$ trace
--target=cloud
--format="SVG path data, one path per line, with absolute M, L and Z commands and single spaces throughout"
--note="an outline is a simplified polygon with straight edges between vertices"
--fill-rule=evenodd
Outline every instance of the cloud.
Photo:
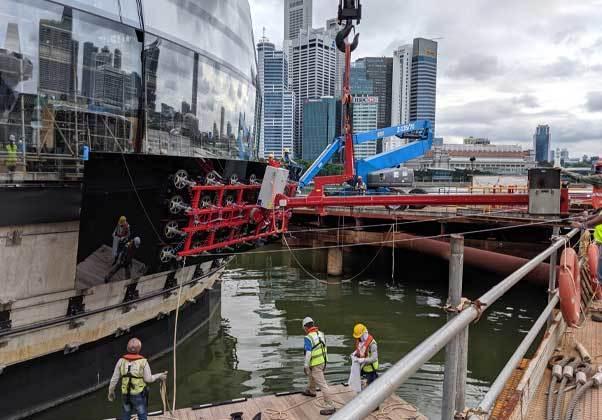
M 601 112 L 602 110 L 602 91 L 599 91 L 595 92 L 589 92 L 587 95 L 586 108 L 591 112 Z
M 447 76 L 454 78 L 469 78 L 480 81 L 486 80 L 494 77 L 499 76 L 503 73 L 503 69 L 497 57 L 489 55 L 484 55 L 476 53 L 463 56 L 453 65 L 447 70 Z
M 523 94 L 513 98 L 513 103 L 516 105 L 523 106 L 527 108 L 535 108 L 539 107 L 539 104 L 537 99 L 534 95 L 528 94 Z
M 596 122 L 600 111 L 596 96 L 591 98 L 583 93 L 598 89 L 602 72 L 602 41 L 599 24 L 602 20 L 602 8 L 599 0 L 585 0 L 569 4 L 564 0 L 477 0 L 458 0 L 450 3 L 437 0 L 369 0 L 364 3 L 362 21 L 359 26 L 360 44 L 353 57 L 392 55 L 393 49 L 417 37 L 438 38 L 437 136 L 447 137 L 484 136 L 496 141 L 518 142 L 530 148 L 536 124 L 551 124 L 553 148 L 568 143 L 575 152 L 592 154 L 596 139 L 602 142 L 602 131 Z M 280 46 L 283 29 L 283 0 L 250 0 L 256 36 L 260 35 L 263 25 L 272 41 Z M 335 16 L 338 2 L 334 0 L 313 0 L 313 27 L 323 26 L 326 19 Z M 581 129 L 579 124 L 584 124 L 588 129 Z

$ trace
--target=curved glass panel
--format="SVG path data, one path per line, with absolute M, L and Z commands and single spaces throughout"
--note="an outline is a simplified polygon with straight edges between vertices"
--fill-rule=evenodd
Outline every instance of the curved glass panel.
M 197 1 L 191 0 L 144 0 L 143 5 L 146 29 L 164 38 L 172 40 L 178 40 L 209 57 L 214 57 L 240 72 L 251 81 L 257 75 L 250 15 L 232 1 L 214 0 Z
M 173 42 L 148 33 L 144 35 L 125 22 L 124 16 L 138 14 L 133 0 L 64 0 L 81 8 L 104 8 L 103 15 L 118 14 L 109 20 L 70 6 L 42 0 L 3 0 L 0 4 L 0 173 L 55 172 L 79 172 L 84 148 L 94 151 L 133 152 L 139 144 L 142 152 L 186 156 L 212 156 L 247 159 L 256 157 L 255 132 L 257 105 L 256 69 L 247 2 L 229 1 L 203 1 L 205 17 L 194 16 L 182 19 L 199 29 L 195 45 L 188 48 L 185 41 Z M 224 62 L 213 58 L 220 51 L 237 56 L 236 60 Z M 227 29 L 222 19 L 232 24 L 239 22 L 243 30 Z M 187 11 L 181 7 L 175 12 L 181 17 Z M 200 45 L 211 49 L 205 55 Z M 172 0 L 162 0 L 174 7 Z M 238 37 L 236 49 L 231 44 Z M 170 39 L 177 38 L 178 34 L 170 34 Z
M 254 126 L 256 93 L 253 85 L 247 82 L 238 75 L 189 50 L 157 37 L 148 36 L 144 54 L 145 58 L 147 127 L 146 134 L 146 153 L 185 155 L 192 156 L 198 155 L 247 159 L 254 156 L 254 146 L 252 142 Z

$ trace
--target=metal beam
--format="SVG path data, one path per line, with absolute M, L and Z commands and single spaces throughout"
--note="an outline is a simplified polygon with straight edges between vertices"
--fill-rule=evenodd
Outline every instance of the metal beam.
M 280 196 L 278 202 L 281 207 L 291 208 L 306 207 L 341 206 L 367 206 L 400 205 L 425 205 L 429 206 L 454 205 L 497 205 L 524 206 L 528 205 L 529 199 L 528 194 L 460 194 L 446 195 L 424 194 L 417 194 L 413 195 L 369 195 L 347 196 L 318 196 L 290 197 Z

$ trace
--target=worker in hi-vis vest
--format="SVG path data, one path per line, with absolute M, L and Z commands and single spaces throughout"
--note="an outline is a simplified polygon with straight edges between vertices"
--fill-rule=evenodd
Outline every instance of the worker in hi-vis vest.
M 573 227 L 579 227 L 585 229 L 594 228 L 594 240 L 598 247 L 599 254 L 598 265 L 598 280 L 602 285 L 602 199 L 602 176 L 602 160 L 598 160 L 595 165 L 595 174 L 588 176 L 582 176 L 563 170 L 563 173 L 576 180 L 593 186 L 593 190 L 592 203 L 594 208 L 597 209 L 596 213 L 588 217 L 581 223 L 577 222 L 573 223 Z
M 367 385 L 369 385 L 376 380 L 378 376 L 377 372 L 379 367 L 378 354 L 378 350 L 376 341 L 369 333 L 367 327 L 363 324 L 359 323 L 354 326 L 353 335 L 356 341 L 355 346 L 355 350 L 352 356 L 356 357 L 361 366 L 361 375 L 367 379 Z
M 313 319 L 309 317 L 305 317 L 301 323 L 306 334 L 304 341 L 304 349 L 305 353 L 304 366 L 304 371 L 309 380 L 309 384 L 307 389 L 301 394 L 312 397 L 316 397 L 316 387 L 320 387 L 326 408 L 320 410 L 320 415 L 332 415 L 336 410 L 333 403 L 329 386 L 324 377 L 324 372 L 327 362 L 327 348 L 324 334 L 315 325 Z
M 115 397 L 115 388 L 121 378 L 121 389 L 123 409 L 122 420 L 130 420 L 131 414 L 136 413 L 138 420 L 147 420 L 148 391 L 147 385 L 158 380 L 165 381 L 167 377 L 167 372 L 152 375 L 148 360 L 139 354 L 143 343 L 137 338 L 131 338 L 127 345 L 127 353 L 119 359 L 116 365 L 109 385 L 108 396 L 108 401 L 114 401 Z
M 594 241 L 598 246 L 598 251 L 599 256 L 598 263 L 598 282 L 602 285 L 602 208 L 597 213 L 587 218 L 581 223 L 574 223 L 573 226 L 576 227 L 580 227 L 584 229 L 594 228 Z

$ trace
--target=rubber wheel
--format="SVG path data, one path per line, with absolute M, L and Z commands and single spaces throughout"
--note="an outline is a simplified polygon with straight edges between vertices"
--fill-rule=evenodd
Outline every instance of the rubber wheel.
M 600 313 L 595 313 L 591 315 L 591 320 L 597 322 L 602 322 L 602 314 Z

